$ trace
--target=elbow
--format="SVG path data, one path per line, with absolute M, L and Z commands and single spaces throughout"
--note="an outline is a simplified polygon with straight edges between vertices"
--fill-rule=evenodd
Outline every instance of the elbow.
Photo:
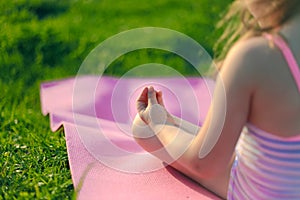
M 214 178 L 218 176 L 223 173 L 227 169 L 228 165 L 229 162 L 225 156 L 221 156 L 214 154 L 216 153 L 211 152 L 204 156 L 201 156 L 198 148 L 189 148 L 185 153 L 183 156 L 184 159 L 187 167 L 189 166 L 190 170 L 194 173 L 198 175 L 200 177 L 204 179 L 209 179 Z
M 226 170 L 226 166 L 221 166 L 216 163 L 217 162 L 212 161 L 212 162 L 205 158 L 201 159 L 197 157 L 198 158 L 193 159 L 189 164 L 190 168 L 191 171 L 196 174 L 203 179 L 210 179 L 214 178 L 218 176 L 223 172 L 225 168 Z

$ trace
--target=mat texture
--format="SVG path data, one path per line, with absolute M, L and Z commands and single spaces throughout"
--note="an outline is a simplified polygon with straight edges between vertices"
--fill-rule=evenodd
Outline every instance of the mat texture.
M 170 199 L 174 200 L 189 199 L 220 199 L 196 183 L 141 149 L 135 142 L 131 135 L 131 127 L 133 119 L 136 114 L 135 105 L 135 99 L 144 86 L 154 85 L 158 89 L 163 90 L 166 107 L 172 114 L 199 125 L 203 122 L 209 106 L 213 84 L 212 80 L 199 78 L 150 78 L 146 79 L 132 78 L 122 78 L 87 76 L 83 76 L 43 83 L 40 91 L 42 110 L 43 115 L 49 114 L 51 130 L 55 131 L 63 125 L 65 134 L 68 154 L 73 183 L 79 199 L 159 199 Z

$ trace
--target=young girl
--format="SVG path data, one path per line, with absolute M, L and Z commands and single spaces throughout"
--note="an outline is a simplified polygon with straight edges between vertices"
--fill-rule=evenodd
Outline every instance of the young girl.
M 224 198 L 231 199 L 300 199 L 300 72 L 298 64 L 300 60 L 300 0 L 241 0 L 233 2 L 229 17 L 233 10 L 238 10 L 241 14 L 243 25 L 236 28 L 234 34 L 232 24 L 226 29 L 224 39 L 231 35 L 228 43 L 230 48 L 223 61 L 217 79 L 213 99 L 208 114 L 202 127 L 197 129 L 182 126 L 179 120 L 170 115 L 165 109 L 161 91 L 157 91 L 152 87 L 144 89 L 137 101 L 137 107 L 140 119 L 153 130 L 153 135 L 146 135 L 142 132 L 134 132 L 136 141 L 145 149 L 196 181 L 213 192 Z M 242 36 L 234 45 L 230 45 L 238 36 Z M 192 137 L 188 130 L 196 130 L 196 134 Z

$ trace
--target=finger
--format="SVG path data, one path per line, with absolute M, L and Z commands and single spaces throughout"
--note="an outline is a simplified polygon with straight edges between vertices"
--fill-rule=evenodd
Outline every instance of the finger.
M 145 87 L 142 92 L 138 98 L 136 103 L 137 107 L 137 110 L 140 112 L 146 109 L 146 108 L 148 104 L 148 89 L 149 88 Z
M 147 102 L 148 98 L 148 89 L 149 88 L 145 87 L 139 97 L 138 97 L 137 101 Z
M 156 94 L 156 96 L 158 103 L 159 104 L 164 107 L 164 104 L 162 96 L 162 91 L 158 91 Z
M 156 93 L 156 92 L 152 86 L 150 86 L 148 90 L 148 104 L 157 104 Z

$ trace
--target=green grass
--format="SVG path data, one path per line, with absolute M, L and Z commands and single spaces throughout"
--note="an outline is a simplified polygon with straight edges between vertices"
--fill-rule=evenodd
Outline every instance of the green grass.
M 74 195 L 74 190 L 71 179 L 63 130 L 52 133 L 49 126 L 49 119 L 41 114 L 39 95 L 40 82 L 68 77 L 76 75 L 81 63 L 91 50 L 98 44 L 107 38 L 120 32 L 134 28 L 151 26 L 169 28 L 183 33 L 198 41 L 212 54 L 212 46 L 221 32 L 213 27 L 231 0 L 192 0 L 188 2 L 179 0 L 152 0 L 150 5 L 147 1 L 135 0 L 122 1 L 102 0 L 55 1 L 51 0 L 13 0 L 15 1 L 5 0 L 0 3 L 0 96 L 0 167 L 0 199 L 72 199 Z M 109 75 L 120 76 L 132 67 L 145 63 L 157 62 L 174 67 L 185 75 L 190 75 L 194 73 L 183 60 L 166 52 L 155 50 L 140 50 L 121 57 L 114 62 L 105 73 Z

